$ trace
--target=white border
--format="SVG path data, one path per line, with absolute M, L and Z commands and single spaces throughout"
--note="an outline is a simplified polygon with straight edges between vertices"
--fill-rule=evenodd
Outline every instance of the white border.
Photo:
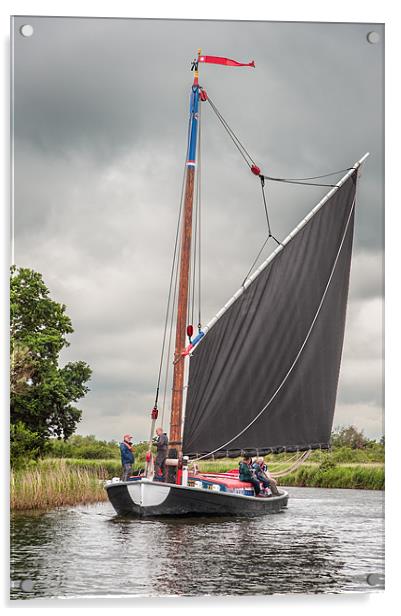
M 399 201 L 398 194 L 399 160 L 396 155 L 399 150 L 399 59 L 401 55 L 397 3 L 368 0 L 337 0 L 333 3 L 310 0 L 301 2 L 294 0 L 279 3 L 258 1 L 252 3 L 202 0 L 196 4 L 175 1 L 167 3 L 156 0 L 151 3 L 136 2 L 131 0 L 83 0 L 5 1 L 1 4 L 2 17 L 1 21 L 3 50 L 2 79 L 4 95 L 0 98 L 2 105 L 2 127 L 4 135 L 0 167 L 3 177 L 2 240 L 2 301 L 0 305 L 3 341 L 8 332 L 6 307 L 8 282 L 9 226 L 7 207 L 9 200 L 9 152 L 8 148 L 9 122 L 8 90 L 9 86 L 9 14 L 25 15 L 111 16 L 167 18 L 230 19 L 386 23 L 386 110 L 387 126 L 386 157 L 387 161 L 386 182 L 387 203 L 386 232 L 386 330 L 392 333 L 387 337 L 386 352 L 387 378 L 386 392 L 387 412 L 387 473 L 394 465 L 398 486 L 399 461 L 396 455 L 400 431 L 399 388 L 400 312 L 399 257 Z M 211 607 L 220 610 L 227 606 L 231 616 L 252 610 L 279 609 L 282 614 L 291 614 L 298 608 L 312 614 L 338 614 L 339 609 L 376 616 L 378 609 L 392 611 L 393 603 L 398 600 L 400 537 L 399 505 L 394 496 L 387 503 L 387 519 L 386 592 L 382 594 L 266 597 L 253 600 L 248 597 L 201 599 L 194 601 L 184 598 L 180 600 L 170 597 L 160 600 L 149 600 L 125 598 L 131 609 L 139 608 L 145 614 L 162 608 L 165 615 L 187 612 L 202 613 Z M 52 600 L 20 604 L 13 602 L 13 613 L 24 613 L 28 606 L 33 613 L 42 612 L 43 608 L 76 610 L 79 605 L 92 612 L 116 606 L 116 599 L 87 598 L 63 602 L 61 606 Z M 6 560 L 0 579 L 3 604 L 8 596 L 8 564 L 5 544 L 2 551 Z M 7 485 L 8 477 L 7 466 L 4 462 L 7 452 L 7 434 L 3 431 L 3 485 Z M 0 388 L 3 396 L 3 409 L 7 404 L 4 386 L 7 380 L 3 370 L 1 374 Z M 7 365 L 8 348 L 3 344 L 2 366 Z M 5 524 L 1 537 L 7 545 L 8 528 Z M 119 607 L 128 606 L 119 599 Z

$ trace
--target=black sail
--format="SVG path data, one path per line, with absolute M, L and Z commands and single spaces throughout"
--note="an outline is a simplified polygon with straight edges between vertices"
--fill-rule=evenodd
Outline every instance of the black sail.
M 193 457 L 213 453 L 215 457 L 240 455 L 244 451 L 252 454 L 328 447 L 335 405 L 343 342 L 353 237 L 355 192 L 357 175 L 356 170 L 278 253 L 220 318 L 194 350 L 190 365 L 183 440 L 183 452 Z

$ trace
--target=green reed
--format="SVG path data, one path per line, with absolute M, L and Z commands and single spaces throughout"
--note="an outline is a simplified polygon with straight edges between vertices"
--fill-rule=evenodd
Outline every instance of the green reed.
M 103 485 L 104 480 L 121 475 L 121 466 L 118 460 L 44 458 L 19 470 L 12 471 L 10 492 L 11 508 L 15 510 L 44 509 L 82 503 L 90 503 L 107 500 L 107 495 Z M 384 490 L 384 465 L 377 462 L 338 464 L 330 453 L 318 452 L 320 461 L 309 460 L 293 473 L 279 479 L 279 485 L 286 486 L 368 489 Z M 199 463 L 200 472 L 224 472 L 238 467 L 239 459 L 226 459 L 217 460 L 204 460 Z M 273 473 L 284 469 L 289 454 L 269 460 L 269 468 Z
M 279 484 L 283 486 L 289 486 L 333 488 L 384 490 L 385 480 L 384 466 L 373 466 L 365 465 L 353 466 L 339 465 L 328 468 L 322 468 L 316 465 L 309 465 L 305 464 L 293 473 L 279 479 Z
M 84 504 L 107 500 L 107 496 L 102 479 L 107 475 L 107 471 L 101 467 L 90 470 L 69 464 L 65 460 L 59 459 L 51 465 L 38 463 L 35 467 L 29 467 L 22 470 L 12 471 L 11 475 L 10 496 L 11 508 L 15 510 L 40 509 L 45 509 L 81 503 Z
M 384 465 L 377 463 L 363 463 L 351 462 L 347 464 L 338 464 L 327 454 L 323 454 L 321 463 L 308 460 L 297 470 L 277 480 L 280 486 L 293 486 L 339 488 L 369 489 L 384 490 Z M 237 468 L 240 459 L 230 459 L 226 458 L 219 460 L 205 460 L 199 462 L 199 471 L 204 472 L 224 472 Z M 285 470 L 285 459 L 269 462 L 269 468 L 273 473 Z

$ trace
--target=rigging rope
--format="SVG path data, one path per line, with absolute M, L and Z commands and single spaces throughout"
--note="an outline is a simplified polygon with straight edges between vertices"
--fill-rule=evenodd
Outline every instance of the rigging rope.
M 280 241 L 276 237 L 272 235 L 271 230 L 268 213 L 266 196 L 265 193 L 265 184 L 263 176 L 261 176 L 261 181 L 262 193 L 263 199 L 268 228 L 268 233 L 267 237 L 264 241 L 261 248 L 258 253 L 246 275 L 243 280 L 242 285 L 244 285 L 249 276 L 252 271 L 270 238 L 274 239 L 274 240 L 278 245 L 282 245 Z
M 175 268 L 177 251 L 178 243 L 179 232 L 182 210 L 184 184 L 183 180 L 179 213 L 176 233 L 174 250 L 171 270 L 170 277 L 169 291 L 168 296 L 165 320 L 163 338 L 160 362 L 158 376 L 155 402 L 154 406 L 157 407 L 161 376 L 164 354 L 167 331 L 168 318 L 170 310 L 171 294 L 172 288 L 172 284 L 174 273 Z
M 201 136 L 202 138 L 201 130 L 202 126 L 201 117 L 201 112 L 202 104 L 199 110 L 199 118 L 198 149 L 198 159 L 197 182 L 198 216 L 198 331 L 200 331 L 202 325 L 201 318 L 201 168 Z
M 267 220 L 269 237 L 270 237 L 275 240 L 278 245 L 281 245 L 281 241 L 280 243 L 274 235 L 272 235 L 271 230 L 268 213 L 267 203 L 265 191 L 265 185 L 264 176 L 260 176 L 261 180 L 262 195 L 263 197 L 264 206 Z
M 247 165 L 251 168 L 251 166 L 256 164 L 248 152 L 245 147 L 240 141 L 234 132 L 223 117 L 209 96 L 207 99 L 217 117 L 220 121 L 230 137 L 234 144 L 237 148 L 244 159 Z
M 268 236 L 272 238 L 270 224 L 268 212 L 267 205 L 266 197 L 264 187 L 265 189 L 265 179 L 262 175 L 261 178 L 261 184 L 262 194 L 265 212 L 267 221 L 268 231 Z
M 216 106 L 208 95 L 207 100 L 215 114 L 221 123 L 248 166 L 255 175 L 259 176 L 261 182 L 262 196 L 267 223 L 268 229 L 268 237 L 264 242 L 245 278 L 243 284 L 248 277 L 263 251 L 270 237 L 279 245 L 282 243 L 272 234 L 268 211 L 267 202 L 265 191 L 265 180 L 290 184 L 316 186 L 321 187 L 335 187 L 335 184 L 318 183 L 308 181 L 328 177 L 342 173 L 351 169 L 349 168 L 340 170 L 325 174 L 314 176 L 298 178 L 278 178 L 261 174 L 259 169 L 251 156 Z
M 207 99 L 217 117 L 220 121 L 248 166 L 255 174 L 259 175 L 261 183 L 262 196 L 268 229 L 268 236 L 252 265 L 244 281 L 245 281 L 261 254 L 269 238 L 271 238 L 279 245 L 282 243 L 272 234 L 271 229 L 265 191 L 265 177 L 267 177 L 255 172 L 255 170 L 260 171 L 256 166 L 255 162 L 245 147 L 231 128 L 209 96 Z
M 242 285 L 243 286 L 248 278 L 263 251 L 267 243 L 270 238 L 270 235 L 268 235 L 263 244 L 252 264 L 246 275 L 243 280 Z
M 302 453 L 301 456 L 291 465 L 287 468 L 281 471 L 271 471 L 270 473 L 273 478 L 280 478 L 285 476 L 293 472 L 299 468 L 309 457 L 312 452 L 310 449 Z
M 179 213 L 178 218 L 175 238 L 175 242 L 172 263 L 170 277 L 169 289 L 164 327 L 162 347 L 156 391 L 154 407 L 157 408 L 164 357 L 165 346 L 168 326 L 168 320 L 171 306 L 171 323 L 173 317 L 177 284 L 178 262 L 179 259 L 180 247 L 177 254 L 177 249 L 179 245 L 179 233 L 183 206 L 186 169 L 186 162 L 188 154 L 189 144 L 189 139 L 187 136 L 187 147 L 184 165 L 184 169 L 181 189 Z M 165 403 L 169 362 L 167 361 L 166 379 L 164 388 L 162 414 L 161 417 L 161 423 L 163 426 Z M 167 359 L 170 354 L 172 327 L 170 327 L 169 342 L 168 344 Z M 173 301 L 171 305 L 171 294 L 173 285 L 174 271 L 176 271 L 174 289 Z M 190 119 L 189 119 L 187 135 L 189 133 Z
M 181 252 L 180 248 L 177 261 L 175 273 L 174 291 L 171 314 L 169 330 L 169 339 L 167 352 L 166 357 L 167 359 L 166 364 L 164 384 L 161 423 L 163 425 L 167 392 L 167 388 L 169 376 L 170 364 L 171 362 L 167 360 L 170 356 L 174 325 L 174 312 L 176 301 L 177 290 L 178 282 L 178 277 L 179 267 L 178 269 L 179 256 Z
M 272 402 L 276 397 L 288 379 L 298 361 L 301 354 L 308 341 L 318 317 L 331 282 L 347 232 L 352 213 L 353 213 L 355 205 L 356 195 L 355 195 L 345 227 L 344 233 L 341 240 L 340 245 L 331 270 L 326 286 L 314 317 L 303 342 L 298 351 L 292 363 L 282 381 L 266 404 L 252 420 L 248 424 L 248 425 L 228 441 L 215 449 L 214 450 L 195 459 L 194 462 L 198 461 L 215 453 L 218 451 L 226 449 L 228 444 L 230 444 L 249 429 L 269 407 Z
M 280 178 L 280 180 L 285 181 L 305 181 L 310 180 L 319 179 L 330 176 L 339 174 L 340 173 L 344 173 L 353 169 L 353 167 L 349 168 L 348 168 L 321 175 L 309 177 L 297 178 Z M 267 178 L 270 179 L 276 179 L 277 181 L 277 178 Z
M 214 103 L 208 94 L 207 99 L 215 114 L 225 129 L 247 164 L 251 168 L 253 164 L 256 168 L 256 163 L 232 129 Z M 313 180 L 328 177 L 351 170 L 351 168 L 344 169 L 320 175 L 300 178 L 280 178 L 254 173 L 262 179 L 267 179 L 279 182 L 328 187 L 335 187 L 333 184 L 310 183 L 309 180 Z
M 269 176 L 259 176 L 272 181 L 300 185 L 318 186 L 321 187 L 334 187 L 337 185 L 335 184 L 331 184 L 315 183 L 303 181 L 298 181 L 281 178 L 276 178 Z
M 247 164 L 251 169 L 252 165 L 257 165 L 243 144 L 239 139 L 215 105 L 208 94 L 208 101 L 215 114 L 225 129 Z M 267 179 L 279 182 L 328 187 L 333 187 L 336 185 L 334 184 L 310 183 L 309 180 L 319 179 L 336 175 L 351 170 L 351 168 L 344 169 L 320 175 L 300 178 L 279 178 L 255 173 L 262 179 Z
M 281 460 L 279 460 L 273 463 L 277 466 L 282 466 L 288 464 L 288 462 L 292 462 L 296 458 L 298 459 L 299 454 L 303 455 L 305 451 L 301 451 L 297 450 L 294 454 L 285 460 L 279 461 Z

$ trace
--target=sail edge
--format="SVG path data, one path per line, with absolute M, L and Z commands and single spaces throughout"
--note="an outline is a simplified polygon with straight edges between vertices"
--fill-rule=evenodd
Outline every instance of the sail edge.
M 371 153 L 366 152 L 347 172 L 336 184 L 335 187 L 331 188 L 324 196 L 285 238 L 282 242 L 253 273 L 215 315 L 201 330 L 204 334 L 195 347 L 191 350 L 190 355 L 194 353 L 210 330 L 232 305 L 241 297 L 243 293 L 258 277 L 262 272 L 307 223 L 324 205 L 347 180 L 351 177 L 354 172 L 358 170 Z

